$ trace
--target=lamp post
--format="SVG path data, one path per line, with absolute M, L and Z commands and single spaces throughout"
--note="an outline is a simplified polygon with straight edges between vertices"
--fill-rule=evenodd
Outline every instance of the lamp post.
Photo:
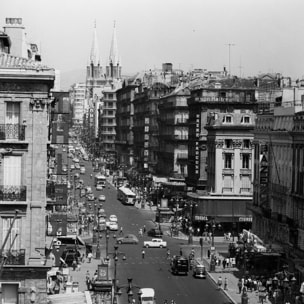
M 198 205 L 196 201 L 187 201 L 187 204 L 190 208 L 190 221 L 188 230 L 189 230 L 188 244 L 193 244 L 193 211 L 194 207 L 197 207 Z
M 177 235 L 178 227 L 177 229 L 178 222 L 177 217 L 177 213 L 179 209 L 180 206 L 184 201 L 182 196 L 176 195 L 171 198 L 170 201 L 175 208 L 174 211 L 174 221 L 172 222 L 171 231 L 171 237 L 174 233 L 174 235 Z
M 120 255 L 123 255 L 122 260 L 125 261 L 126 259 L 126 257 L 124 253 L 118 251 L 118 247 L 116 244 L 114 247 L 114 252 L 108 254 L 106 258 L 108 262 L 110 259 L 109 255 L 112 255 L 114 262 L 114 282 L 113 287 L 114 285 L 114 290 L 116 293 L 117 285 L 117 265 L 118 259 Z
M 214 218 L 208 223 L 206 223 L 206 231 L 209 227 L 210 229 L 212 234 L 211 236 L 212 240 L 211 245 L 211 252 L 212 252 L 211 256 L 210 267 L 210 271 L 215 271 L 215 259 L 214 255 L 215 251 L 214 237 L 214 233 L 216 229 L 221 229 L 221 224 L 216 222 Z
M 134 292 L 133 290 L 137 289 L 139 290 L 138 293 L 137 292 L 139 299 L 142 293 L 140 289 L 140 286 L 133 284 L 133 280 L 132 278 L 128 278 L 128 283 L 124 285 L 120 285 L 116 293 L 119 297 L 120 296 L 122 295 L 122 291 L 120 290 L 124 289 L 126 290 L 128 298 L 128 303 L 135 303 L 135 302 L 134 298 L 133 300 Z M 117 300 L 116 298 L 116 302 L 117 304 Z

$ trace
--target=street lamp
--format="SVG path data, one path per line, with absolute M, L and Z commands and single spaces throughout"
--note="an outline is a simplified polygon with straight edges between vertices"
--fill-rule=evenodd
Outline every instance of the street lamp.
M 208 223 L 206 223 L 206 231 L 209 227 L 210 229 L 212 234 L 211 237 L 212 238 L 211 249 L 212 255 L 211 253 L 210 271 L 215 271 L 215 256 L 214 258 L 215 250 L 214 237 L 214 233 L 216 229 L 221 229 L 221 224 L 216 222 L 214 218 Z
M 187 201 L 187 204 L 190 208 L 190 218 L 189 229 L 188 227 L 189 233 L 188 244 L 193 244 L 193 211 L 194 207 L 197 207 L 198 205 L 196 201 Z
M 114 252 L 108 254 L 112 255 L 112 256 L 114 260 L 114 291 L 116 291 L 117 285 L 117 264 L 119 256 L 123 254 L 122 259 L 124 262 L 126 259 L 126 257 L 124 253 L 118 251 L 118 247 L 116 244 L 114 247 Z M 110 258 L 107 254 L 106 260 L 109 262 Z
M 141 290 L 140 288 L 142 287 L 133 284 L 132 282 L 133 280 L 132 278 L 128 278 L 128 283 L 124 285 L 120 285 L 117 290 L 116 294 L 119 296 L 123 295 L 121 290 L 124 289 L 126 290 L 128 298 L 128 303 L 135 303 L 135 301 L 133 298 L 134 294 L 133 290 L 135 289 L 139 289 L 138 294 L 137 292 L 139 299 L 142 294 Z M 117 302 L 117 299 L 116 300 Z

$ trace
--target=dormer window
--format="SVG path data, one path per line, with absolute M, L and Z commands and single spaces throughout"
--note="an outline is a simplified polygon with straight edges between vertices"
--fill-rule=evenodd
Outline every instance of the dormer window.
M 243 116 L 241 120 L 241 123 L 249 124 L 250 122 L 250 117 L 248 116 Z
M 225 115 L 223 119 L 223 122 L 226 123 L 232 123 L 232 117 L 229 115 Z

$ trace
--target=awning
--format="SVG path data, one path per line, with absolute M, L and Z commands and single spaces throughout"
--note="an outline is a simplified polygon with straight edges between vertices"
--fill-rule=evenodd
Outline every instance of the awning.
M 48 302 L 48 303 L 55 304 L 92 304 L 91 296 L 90 295 L 89 291 L 84 291 L 86 292 L 78 292 L 66 293 L 50 295 L 47 296 Z

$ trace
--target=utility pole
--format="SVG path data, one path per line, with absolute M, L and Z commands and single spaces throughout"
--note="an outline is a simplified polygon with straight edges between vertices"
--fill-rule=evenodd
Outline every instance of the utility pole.
M 235 44 L 231 43 L 225 45 L 228 45 L 229 53 L 229 76 L 231 76 L 231 46 L 235 46 Z
M 242 61 L 240 57 L 240 61 L 239 70 L 240 72 L 239 76 L 241 79 L 242 75 L 242 70 L 243 66 L 242 65 Z

